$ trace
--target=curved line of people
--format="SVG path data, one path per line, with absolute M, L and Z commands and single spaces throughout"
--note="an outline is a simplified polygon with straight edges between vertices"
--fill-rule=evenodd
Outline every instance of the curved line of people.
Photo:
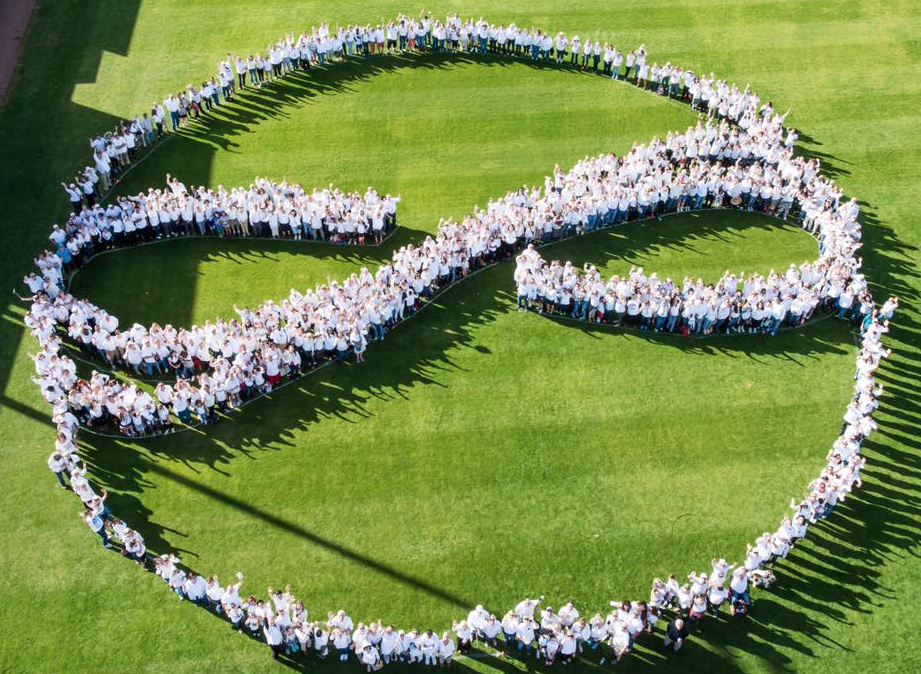
M 660 619 L 667 618 L 660 647 L 678 652 L 690 636 L 694 627 L 707 616 L 718 618 L 726 613 L 738 619 L 746 616 L 752 604 L 751 588 L 768 588 L 776 579 L 772 569 L 785 560 L 791 548 L 807 535 L 808 528 L 821 522 L 862 483 L 860 473 L 867 460 L 859 454 L 863 440 L 878 428 L 873 416 L 884 387 L 874 379 L 879 363 L 891 353 L 882 347 L 881 338 L 889 329 L 890 312 L 875 309 L 862 328 L 861 345 L 857 359 L 853 397 L 844 414 L 841 432 L 826 456 L 826 465 L 800 500 L 791 499 L 792 514 L 784 516 L 775 532 L 765 532 L 748 546 L 742 564 L 730 564 L 724 559 L 712 559 L 710 572 L 691 572 L 683 583 L 674 575 L 653 581 L 648 600 L 610 602 L 612 611 L 586 619 L 569 600 L 556 613 L 551 606 L 536 611 L 545 598 L 525 599 L 499 618 L 479 606 L 445 632 L 418 629 L 402 630 L 376 622 L 355 624 L 344 610 L 327 613 L 325 620 L 311 620 L 305 605 L 292 594 L 290 585 L 279 591 L 269 587 L 266 600 L 240 593 L 244 576 L 238 572 L 236 580 L 222 587 L 217 576 L 205 577 L 181 565 L 175 554 L 148 555 L 142 536 L 112 514 L 105 504 L 107 490 L 97 494 L 87 477 L 75 443 L 78 421 L 68 410 L 55 415 L 60 435 L 48 464 L 62 488 L 71 488 L 85 505 L 81 517 L 107 548 L 113 539 L 120 544 L 122 554 L 159 575 L 177 595 L 226 618 L 233 629 L 268 644 L 275 658 L 315 656 L 324 660 L 334 649 L 342 662 L 353 656 L 370 672 L 392 662 L 450 665 L 455 653 L 467 654 L 477 640 L 486 652 L 503 657 L 508 655 L 531 656 L 544 660 L 547 665 L 566 664 L 586 654 L 616 663 L 633 651 L 639 639 L 648 644 Z
M 763 189 L 790 196 L 804 227 L 818 234 L 821 258 L 778 275 L 748 277 L 743 285 L 773 301 L 772 289 L 803 288 L 801 317 L 808 315 L 816 301 L 856 304 L 860 315 L 871 301 L 855 253 L 861 245 L 856 201 L 842 202 L 840 190 L 817 173 L 817 163 L 796 156 L 786 144 L 780 118 L 760 114 L 744 134 L 729 119 L 700 121 L 685 132 L 634 147 L 625 157 L 608 154 L 582 160 L 567 174 L 557 166 L 542 188 L 521 188 L 458 221 L 441 221 L 437 235 L 416 246 L 404 246 L 373 275 L 366 267 L 341 283 L 334 281 L 303 293 L 293 289 L 284 301 L 237 309 L 238 319 L 210 321 L 190 328 L 135 324 L 123 330 L 117 318 L 87 301 L 74 298 L 61 289 L 66 270 L 60 257 L 47 253 L 38 260 L 43 274 L 25 279 L 38 289 L 26 322 L 36 335 L 51 338 L 59 326 L 88 356 L 139 374 L 175 374 L 175 385 L 159 384 L 154 394 L 98 372 L 87 381 L 68 374 L 62 387 L 57 380 L 61 356 L 44 350 L 37 355 L 38 381 L 50 402 L 64 395 L 81 419 L 89 425 L 115 427 L 127 435 L 143 435 L 167 430 L 173 417 L 187 424 L 195 417 L 204 424 L 221 418 L 218 412 L 277 385 L 282 380 L 330 358 L 342 360 L 351 354 L 362 361 L 368 340 L 380 339 L 434 294 L 476 268 L 536 245 L 630 220 L 649 219 L 666 211 L 695 207 L 692 200 L 701 199 L 700 206 L 719 206 L 735 191 Z M 751 208 L 770 208 L 771 198 L 756 196 Z M 704 286 L 699 294 L 703 300 L 717 292 Z M 706 314 L 694 327 L 708 328 Z M 688 150 L 708 146 L 705 156 Z M 730 291 L 728 278 L 720 282 L 726 294 Z M 633 272 L 633 286 L 643 275 Z M 754 98 L 748 111 L 758 109 Z
M 422 12 L 418 18 L 403 16 L 379 25 L 315 26 L 296 35 L 288 34 L 268 45 L 265 52 L 246 55 L 229 53 L 217 62 L 215 74 L 197 86 L 191 83 L 131 120 L 122 120 L 113 131 L 97 134 L 89 140 L 93 161 L 69 183 L 61 183 L 75 213 L 63 227 L 56 225 L 50 239 L 68 267 L 98 250 L 132 244 L 150 238 L 211 233 L 221 236 L 290 236 L 296 239 L 324 234 L 326 238 L 360 245 L 371 233 L 378 242 L 382 239 L 377 216 L 347 218 L 317 227 L 315 208 L 291 208 L 272 199 L 266 200 L 259 183 L 227 192 L 219 185 L 218 194 L 200 187 L 190 195 L 168 190 L 153 190 L 131 197 L 122 197 L 105 209 L 99 203 L 145 149 L 187 125 L 189 118 L 196 119 L 230 102 L 247 87 L 259 87 L 299 70 L 324 67 L 356 57 L 408 51 L 495 54 L 563 64 L 622 80 L 680 101 L 715 118 L 732 118 L 745 130 L 753 117 L 744 115 L 749 89 L 740 90 L 711 74 L 698 74 L 669 62 L 649 64 L 643 44 L 625 54 L 609 42 L 534 29 L 451 16 L 442 21 Z M 789 128 L 786 141 L 791 147 L 798 135 Z M 773 116 L 774 110 L 768 102 L 760 112 Z M 168 188 L 174 187 L 168 175 Z
M 846 293 L 864 303 L 866 288 L 856 253 L 861 245 L 856 201 L 842 203 L 842 192 L 819 173 L 819 162 L 793 156 L 794 133 L 783 128 L 783 119 L 748 90 L 720 83 L 706 108 L 712 116 L 686 131 L 634 147 L 625 157 L 608 154 L 582 160 L 567 174 L 557 166 L 541 189 L 523 187 L 457 221 L 440 221 L 437 235 L 416 246 L 404 246 L 374 276 L 365 268 L 342 283 L 332 282 L 302 294 L 294 289 L 285 301 L 236 310 L 240 318 L 187 329 L 137 325 L 120 332 L 117 317 L 64 292 L 65 267 L 62 257 L 48 251 L 36 260 L 42 274 L 30 285 L 32 306 L 25 321 L 42 348 L 34 356 L 35 380 L 52 409 L 58 433 L 48 464 L 62 487 L 74 489 L 85 506 L 80 515 L 107 547 L 115 537 L 125 554 L 146 565 L 149 558 L 142 537 L 107 511 L 105 489 L 97 495 L 76 452 L 78 427 L 116 417 L 123 432 L 150 433 L 151 409 L 162 415 L 149 392 L 96 371 L 87 381 L 78 377 L 74 361 L 62 352 L 65 339 L 114 365 L 150 371 L 164 363 L 179 375 L 175 385 L 161 384 L 155 394 L 169 425 L 173 415 L 188 423 L 194 414 L 210 414 L 222 396 L 233 405 L 251 377 L 255 387 L 269 388 L 294 371 L 301 354 L 344 359 L 351 351 L 361 360 L 367 335 L 376 340 L 434 293 L 478 267 L 525 252 L 517 272 L 534 272 L 534 245 L 629 220 L 652 218 L 663 212 L 723 204 L 779 212 L 783 217 L 797 207 L 801 224 L 820 238 L 820 259 L 785 274 L 735 280 L 767 292 L 784 284 L 815 290 L 822 303 L 833 300 L 840 313 Z M 766 567 L 784 558 L 790 547 L 860 484 L 861 442 L 877 428 L 873 416 L 884 387 L 874 379 L 879 362 L 890 354 L 880 343 L 899 300 L 893 298 L 863 316 L 854 394 L 824 468 L 774 534 L 767 532 L 749 546 L 742 566 L 735 567 L 717 559 L 710 574 L 691 574 L 684 586 L 675 578 L 654 581 L 649 601 L 620 604 L 584 642 L 608 643 L 617 660 L 632 648 L 638 622 L 647 631 L 663 610 L 675 606 L 683 614 L 669 622 L 662 645 L 678 650 L 689 634 L 690 623 L 729 600 L 736 614 L 747 612 L 751 582 L 772 582 Z M 235 616 L 258 626 L 277 657 L 292 646 L 278 620 L 286 617 L 272 597 L 268 611 L 260 600 L 225 603 Z M 180 568 L 170 555 L 155 560 L 155 567 L 179 595 L 201 601 L 201 578 Z M 551 661 L 579 639 L 561 620 L 560 630 L 534 630 L 540 655 Z M 532 651 L 532 619 L 515 609 L 515 649 Z M 370 672 L 384 660 L 376 646 L 362 642 L 360 658 Z M 470 617 L 454 626 L 459 649 L 469 647 Z M 341 659 L 346 659 L 356 639 L 340 624 Z M 634 269 L 625 282 L 632 291 L 652 279 Z M 710 290 L 690 282 L 688 294 Z M 437 27 L 432 32 L 435 48 L 442 49 Z M 492 48 L 491 28 L 486 28 L 486 49 Z M 556 622 L 543 610 L 540 622 Z M 732 275 L 719 282 L 728 290 Z M 191 407 L 195 395 L 205 404 Z M 601 282 L 589 268 L 590 281 Z
M 214 235 L 221 237 L 264 237 L 320 241 L 352 245 L 379 244 L 396 226 L 396 209 L 401 197 L 381 196 L 370 186 L 363 195 L 356 192 L 345 193 L 331 185 L 325 189 L 308 192 L 298 184 L 257 178 L 247 187 L 207 189 L 203 186 L 189 189 L 181 181 L 167 174 L 167 189 L 151 189 L 136 195 L 117 197 L 112 204 L 75 205 L 75 210 L 63 227 L 55 224 L 49 237 L 66 273 L 83 267 L 97 252 L 173 237 Z M 44 279 L 32 274 L 25 282 L 35 290 L 44 288 Z
M 615 275 L 605 281 L 595 266 L 586 262 L 581 269 L 569 262 L 545 261 L 534 248 L 529 248 L 516 258 L 517 308 L 552 316 L 557 315 L 585 321 L 637 328 L 642 331 L 677 333 L 685 336 L 717 334 L 776 334 L 782 326 L 798 327 L 810 320 L 816 310 L 835 313 L 840 318 L 862 327 L 876 308 L 864 278 L 826 274 L 827 267 L 805 261 L 798 267 L 792 264 L 783 275 L 772 270 L 768 276 L 737 274 L 726 271 L 716 284 L 705 284 L 702 280 L 687 276 L 680 283 L 654 273 L 647 276 L 642 267 L 632 267 L 626 276 Z

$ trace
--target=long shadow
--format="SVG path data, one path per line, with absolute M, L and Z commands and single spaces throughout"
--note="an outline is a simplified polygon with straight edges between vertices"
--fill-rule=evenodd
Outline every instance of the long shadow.
M 76 84 L 94 81 L 104 52 L 127 56 L 142 0 L 120 0 L 112 3 L 105 13 L 106 31 L 95 31 L 101 18 L 81 4 L 67 2 L 39 3 L 32 16 L 32 25 L 61 25 L 60 16 L 66 16 L 69 30 L 52 35 L 29 29 L 20 59 L 30 67 L 22 68 L 0 111 L 4 139 L 0 146 L 0 165 L 5 167 L 0 185 L 0 199 L 6 210 L 4 218 L 4 253 L 0 258 L 0 276 L 4 288 L 22 288 L 22 275 L 34 270 L 33 257 L 49 245 L 46 237 L 51 223 L 66 213 L 69 204 L 61 198 L 60 180 L 70 179 L 67 172 L 81 170 L 89 159 L 86 142 L 89 134 L 114 128 L 120 118 L 72 102 L 71 97 Z M 0 394 L 7 392 L 14 359 L 22 339 L 29 334 L 14 323 L 0 319 Z M 33 418 L 24 402 L 4 395 L 0 419 L 15 413 Z M 79 162 L 61 162 L 60 146 L 81 148 Z M 5 304 L 6 312 L 19 316 L 25 310 L 20 302 Z M 66 68 L 60 65 L 60 54 L 80 54 L 80 59 L 68 59 Z M 42 101 L 42 115 L 36 115 L 35 100 Z M 41 221 L 43 226 L 28 226 Z M 95 35 L 89 43 L 86 35 Z M 24 161 L 25 156 L 36 160 Z
M 475 601 L 447 592 L 411 575 L 398 570 L 391 566 L 357 552 L 343 545 L 335 543 L 289 520 L 191 479 L 153 462 L 141 461 L 141 469 L 160 475 L 177 484 L 207 497 L 244 515 L 257 518 L 273 527 L 298 537 L 354 563 L 355 562 L 393 580 L 460 608 L 467 608 L 476 605 Z M 115 502 L 116 507 L 126 505 L 120 502 Z

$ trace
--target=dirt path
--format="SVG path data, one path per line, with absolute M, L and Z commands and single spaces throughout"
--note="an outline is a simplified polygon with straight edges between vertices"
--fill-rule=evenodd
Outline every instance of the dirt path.
M 4 101 L 18 62 L 21 41 L 24 35 L 37 0 L 0 0 L 0 56 L 0 106 Z

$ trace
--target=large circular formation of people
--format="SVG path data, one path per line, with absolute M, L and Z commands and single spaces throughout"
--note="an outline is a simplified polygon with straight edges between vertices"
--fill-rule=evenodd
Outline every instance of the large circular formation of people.
M 90 141 L 93 164 L 65 187 L 74 213 L 49 235 L 54 248 L 35 259 L 39 270 L 23 279 L 31 292 L 26 324 L 39 343 L 33 379 L 52 408 L 57 440 L 47 463 L 62 489 L 71 489 L 82 501 L 81 518 L 102 543 L 156 573 L 176 595 L 226 619 L 233 630 L 266 642 L 275 657 L 357 658 L 370 672 L 396 661 L 449 664 L 479 641 L 484 652 L 568 663 L 593 650 L 616 663 L 660 629 L 663 648 L 679 651 L 695 623 L 727 611 L 740 618 L 750 610 L 752 586 L 766 587 L 775 580 L 771 568 L 861 482 L 861 442 L 877 428 L 873 416 L 883 389 L 873 375 L 887 352 L 880 341 L 899 302 L 894 297 L 877 307 L 861 269 L 859 206 L 820 172 L 820 161 L 795 155 L 796 132 L 751 90 L 669 63 L 650 62 L 643 45 L 625 54 L 609 43 L 453 16 L 442 21 L 423 14 L 374 26 L 320 27 L 270 43 L 265 54 L 227 55 L 214 76 L 168 96 L 149 111 Z M 555 610 L 541 597 L 524 599 L 504 613 L 476 607 L 443 631 L 398 628 L 377 621 L 355 624 L 345 610 L 314 614 L 290 590 L 268 588 L 265 598 L 243 591 L 243 573 L 226 582 L 184 567 L 174 554 L 148 554 L 142 535 L 108 510 L 105 490 L 94 487 L 78 454 L 78 430 L 138 438 L 216 422 L 229 410 L 333 360 L 362 359 L 369 341 L 379 340 L 446 289 L 481 268 L 514 257 L 519 309 L 688 337 L 722 333 L 775 335 L 780 328 L 801 326 L 818 314 L 831 314 L 859 329 L 854 390 L 823 468 L 775 529 L 757 537 L 738 564 L 714 558 L 709 570 L 654 580 L 648 599 L 610 602 L 610 610 L 582 612 L 569 600 Z M 258 179 L 247 188 L 189 188 L 168 174 L 166 187 L 103 203 L 108 192 L 148 148 L 251 87 L 265 87 L 293 72 L 406 51 L 505 55 L 591 71 L 688 105 L 701 115 L 695 126 L 634 147 L 623 157 L 610 153 L 581 160 L 567 173 L 557 166 L 541 186 L 520 188 L 457 221 L 441 220 L 436 235 L 396 250 L 388 263 L 306 291 L 292 290 L 286 300 L 235 309 L 238 317 L 185 328 L 136 324 L 122 328 L 117 317 L 67 291 L 70 276 L 98 253 L 180 236 L 273 237 L 357 245 L 381 242 L 396 225 L 398 196 L 342 192 L 334 187 L 308 192 L 299 185 Z M 633 221 L 653 223 L 667 214 L 714 208 L 743 209 L 798 223 L 819 240 L 819 258 L 769 275 L 727 273 L 714 284 L 689 277 L 678 281 L 636 268 L 605 281 L 594 266 L 543 260 L 537 249 L 544 244 Z M 134 376 L 164 375 L 152 393 L 114 373 L 120 369 Z M 106 366 L 81 379 L 74 358 Z

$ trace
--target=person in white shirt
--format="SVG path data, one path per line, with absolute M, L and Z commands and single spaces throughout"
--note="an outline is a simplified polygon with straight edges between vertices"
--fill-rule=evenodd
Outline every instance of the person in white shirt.
M 457 645 L 458 651 L 462 654 L 466 654 L 470 648 L 474 637 L 474 630 L 466 619 L 461 621 L 453 621 L 452 628 L 457 635 L 458 644 Z
M 67 485 L 64 479 L 64 475 L 70 476 L 67 467 L 67 462 L 63 455 L 60 452 L 56 451 L 50 455 L 47 463 L 58 481 L 61 489 L 67 489 Z
M 333 643 L 339 654 L 339 660 L 345 662 L 348 658 L 352 641 L 349 631 L 340 627 L 336 627 L 332 629 L 331 636 Z
M 185 597 L 197 605 L 204 605 L 206 597 L 207 587 L 205 579 L 191 571 L 187 577 L 184 588 Z
M 490 614 L 486 621 L 478 638 L 485 644 L 493 647 L 497 647 L 497 639 L 499 634 L 502 630 L 502 623 L 497 619 L 495 615 Z
M 284 649 L 282 631 L 276 623 L 274 618 L 270 615 L 266 619 L 263 629 L 266 641 L 272 651 L 273 659 L 278 660 Z
M 515 612 L 519 619 L 520 620 L 527 618 L 533 618 L 535 610 L 544 599 L 542 594 L 536 601 L 529 598 L 524 599 L 516 605 Z
M 516 631 L 517 647 L 519 652 L 533 652 L 535 656 L 539 656 L 535 645 L 536 631 L 536 625 L 531 617 L 527 615 L 520 620 Z
M 436 665 L 439 648 L 439 641 L 431 630 L 426 630 L 421 639 L 421 649 L 424 664 L 432 666 Z
M 747 604 L 751 603 L 749 591 L 749 585 L 748 570 L 744 567 L 739 567 L 733 572 L 730 583 L 731 599 L 733 603 L 740 600 Z
M 381 659 L 378 649 L 371 644 L 366 642 L 363 645 L 358 655 L 361 662 L 367 672 L 373 672 L 376 668 L 377 664 Z
M 100 514 L 95 514 L 87 507 L 81 514 L 82 517 L 87 525 L 92 531 L 100 536 L 104 548 L 111 548 L 112 546 L 105 529 L 105 524 L 103 519 Z
M 455 645 L 451 637 L 449 632 L 445 631 L 443 634 L 441 639 L 438 644 L 438 661 L 440 666 L 445 667 L 445 666 L 450 667 L 455 649 Z

